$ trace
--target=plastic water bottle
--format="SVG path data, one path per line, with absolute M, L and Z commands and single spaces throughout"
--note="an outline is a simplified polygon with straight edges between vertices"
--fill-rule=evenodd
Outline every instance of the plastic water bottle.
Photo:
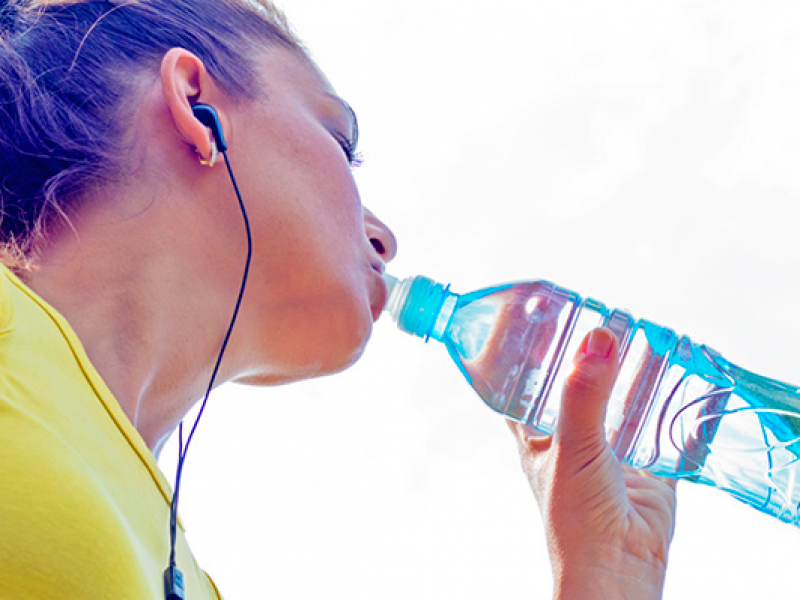
M 391 290 L 386 308 L 403 332 L 442 342 L 459 369 L 489 407 L 509 418 L 532 426 L 546 435 L 555 431 L 562 388 L 583 336 L 600 325 L 612 330 L 620 342 L 620 371 L 608 405 L 605 425 L 606 437 L 619 460 L 661 476 L 686 479 L 723 489 L 742 501 L 785 522 L 800 525 L 800 391 L 797 387 L 756 375 L 726 361 L 719 353 L 652 322 L 635 319 L 625 311 L 608 309 L 604 304 L 541 280 L 495 286 L 459 296 L 428 278 L 412 277 L 401 281 L 386 275 Z

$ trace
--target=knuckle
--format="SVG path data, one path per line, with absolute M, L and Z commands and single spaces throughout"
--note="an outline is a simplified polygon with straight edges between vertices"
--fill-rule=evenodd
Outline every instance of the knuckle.
M 605 372 L 589 368 L 576 368 L 566 381 L 564 389 L 564 394 L 572 397 L 590 396 L 594 397 L 608 392 L 609 384 L 609 378 L 605 376 Z

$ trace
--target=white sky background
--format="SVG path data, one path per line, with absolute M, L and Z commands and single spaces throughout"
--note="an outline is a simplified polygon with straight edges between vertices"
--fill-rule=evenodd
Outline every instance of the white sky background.
M 282 5 L 334 85 L 359 114 L 366 163 L 356 172 L 364 202 L 395 229 L 401 250 L 390 272 L 403 276 L 423 273 L 466 291 L 507 280 L 544 278 L 672 327 L 718 349 L 731 361 L 776 378 L 800 384 L 800 320 L 795 309 L 800 291 L 800 7 L 796 2 L 698 2 L 474 0 L 285 0 Z M 187 461 L 181 510 L 195 554 L 230 600 L 248 598 L 382 600 L 549 598 L 551 581 L 539 514 L 519 467 L 515 445 L 502 420 L 482 405 L 440 347 L 402 335 L 388 321 L 379 323 L 363 361 L 341 376 L 275 389 L 225 387 L 213 396 Z M 679 489 L 679 516 L 665 595 L 666 599 L 800 597 L 797 569 L 800 533 L 715 491 L 684 483 Z M 173 447 L 167 447 L 161 466 L 173 473 Z

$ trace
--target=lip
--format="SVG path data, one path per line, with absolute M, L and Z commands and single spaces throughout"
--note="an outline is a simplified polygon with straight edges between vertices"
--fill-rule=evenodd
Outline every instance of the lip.
M 386 270 L 386 264 L 381 260 L 377 260 L 370 263 L 371 268 L 375 271 L 382 277 Z
M 383 273 L 385 270 L 385 265 L 381 262 L 379 263 L 372 263 L 371 265 L 373 273 L 377 276 L 377 289 L 370 306 L 372 314 L 373 322 L 376 322 L 382 313 L 388 300 L 388 288 L 386 282 L 383 277 Z

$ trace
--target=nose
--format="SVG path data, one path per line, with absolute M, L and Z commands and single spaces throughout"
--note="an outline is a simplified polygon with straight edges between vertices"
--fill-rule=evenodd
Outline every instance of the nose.
M 394 235 L 386 224 L 379 219 L 368 209 L 363 208 L 365 232 L 372 246 L 384 263 L 388 263 L 396 256 L 397 250 L 397 241 Z

